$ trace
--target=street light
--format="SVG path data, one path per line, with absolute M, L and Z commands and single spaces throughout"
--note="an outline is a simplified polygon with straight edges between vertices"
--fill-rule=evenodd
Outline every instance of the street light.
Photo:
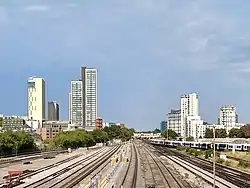
M 213 181 L 214 179 L 213 186 L 215 188 L 216 187 L 215 184 L 215 180 L 216 182 L 215 177 L 215 125 L 213 125 Z

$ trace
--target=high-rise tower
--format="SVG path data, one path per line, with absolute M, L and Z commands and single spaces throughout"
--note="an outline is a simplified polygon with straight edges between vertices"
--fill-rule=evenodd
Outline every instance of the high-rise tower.
M 41 124 L 41 121 L 45 119 L 45 81 L 43 78 L 39 77 L 30 77 L 28 80 L 28 115 L 29 119 L 39 120 Z
M 70 102 L 69 107 L 70 112 L 69 113 L 71 123 L 81 125 L 83 126 L 82 122 L 83 116 L 82 99 L 82 81 L 80 80 L 73 80 L 75 81 L 71 81 L 71 91 L 69 97 Z
M 81 71 L 82 89 L 82 111 L 83 109 L 82 122 L 83 126 L 85 126 L 85 129 L 90 129 L 90 130 L 95 128 L 97 116 L 97 96 L 98 90 L 97 86 L 98 82 L 97 77 L 97 69 L 91 68 L 81 67 Z

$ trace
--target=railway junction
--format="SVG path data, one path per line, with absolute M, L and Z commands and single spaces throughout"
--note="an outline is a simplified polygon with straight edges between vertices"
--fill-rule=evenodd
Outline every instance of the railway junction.
M 2 167 L 0 175 L 1 179 L 8 175 L 3 182 L 2 187 L 15 187 L 20 188 L 24 187 L 31 188 L 75 188 L 79 187 L 84 188 L 109 188 L 114 187 L 121 188 L 151 188 L 155 187 L 164 188 L 185 188 L 202 187 L 208 188 L 213 187 L 214 180 L 213 177 L 213 167 L 211 162 L 206 160 L 188 156 L 182 153 L 177 152 L 165 147 L 152 145 L 140 140 L 135 140 L 113 146 L 107 146 L 88 150 L 84 149 L 75 151 L 71 153 L 58 155 L 53 159 L 38 159 L 33 161 L 29 164 L 25 164 L 21 163 Z M 220 165 L 216 165 L 215 187 L 222 188 L 231 188 L 250 187 L 250 174 L 233 169 Z

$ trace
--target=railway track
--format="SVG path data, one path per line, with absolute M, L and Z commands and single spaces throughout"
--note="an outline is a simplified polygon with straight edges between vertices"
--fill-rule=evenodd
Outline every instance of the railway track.
M 48 187 L 52 188 L 72 188 L 82 181 L 85 178 L 93 172 L 100 166 L 112 157 L 112 155 L 116 153 L 121 147 L 121 145 L 115 147 L 110 151 L 108 152 L 103 155 L 103 154 L 97 158 L 98 160 L 96 161 L 95 159 L 90 162 L 82 167 L 78 170 L 73 173 L 69 173 L 67 174 L 69 175 L 62 179 L 59 179 L 59 181 Z M 46 188 L 48 188 L 47 187 L 43 187 Z
M 102 148 L 104 149 L 99 150 L 96 152 L 92 153 L 88 156 L 79 161 L 68 166 L 66 166 L 60 170 L 55 172 L 48 176 L 46 176 L 24 187 L 30 188 L 43 187 L 45 188 L 50 187 L 52 187 L 50 186 L 56 183 L 54 182 L 57 182 L 61 179 L 57 179 L 63 174 L 66 173 L 70 170 L 80 165 L 82 165 L 95 157 L 95 156 L 99 156 L 99 157 L 104 154 L 103 153 L 107 151 L 107 148 Z M 55 165 L 56 164 L 50 165 L 46 168 L 48 169 L 42 169 L 38 172 L 34 172 L 36 173 L 31 176 L 33 176 L 42 172 L 46 170 L 49 170 L 60 165 L 63 165 L 63 163 L 76 159 L 77 157 L 73 158 L 71 158 L 71 159 L 67 161 L 67 160 L 63 162 L 59 162 L 59 164 Z M 26 175 L 29 176 L 30 176 L 30 174 Z M 78 157 L 80 157 L 79 155 Z
M 172 188 L 172 187 L 179 188 L 191 188 L 191 187 L 188 183 L 183 181 L 179 178 L 177 178 L 175 174 L 172 173 L 170 169 L 166 166 L 158 156 L 152 153 L 149 149 L 144 146 L 144 150 L 145 150 L 148 157 L 148 161 L 151 167 L 152 172 L 154 176 L 155 184 L 157 187 L 161 187 Z
M 125 187 L 136 188 L 137 179 L 138 163 L 138 156 L 136 148 L 134 142 L 131 146 L 131 152 L 129 164 L 126 170 L 126 172 L 122 182 L 122 186 Z M 131 179 L 131 174 L 133 174 L 132 177 Z
M 82 156 L 82 154 L 78 154 L 74 156 L 68 158 L 55 163 L 41 168 L 32 172 L 25 174 L 24 174 L 20 176 L 20 180 L 25 180 L 23 179 L 30 178 L 32 176 L 33 176 L 42 172 L 50 169 L 65 163 L 75 159 L 81 156 Z M 96 154 L 101 153 L 104 148 L 102 149 L 97 151 L 93 153 L 93 155 Z
M 250 187 L 250 175 L 246 173 L 228 168 L 224 166 L 216 164 L 216 177 L 220 177 L 216 179 L 216 182 L 224 186 L 225 187 L 231 187 L 234 185 L 238 187 L 246 188 Z M 174 161 L 176 163 L 180 163 L 178 164 L 182 167 L 184 162 L 185 164 L 191 168 L 194 168 L 194 166 L 198 167 L 203 170 L 204 170 L 211 173 L 209 174 L 213 174 L 213 167 L 212 162 L 211 162 L 207 160 L 195 157 L 192 157 L 182 153 L 175 151 L 162 147 L 153 147 L 157 149 L 157 152 L 166 157 L 170 160 Z M 219 179 L 220 178 L 225 180 L 230 183 L 231 183 L 231 186 L 228 185 L 217 179 Z M 178 162 L 178 158 L 179 159 L 183 160 L 183 163 L 180 162 Z M 214 177 L 211 175 L 207 175 L 207 177 L 212 178 Z M 200 173 L 204 173 L 201 171 L 200 169 Z M 162 150 L 160 152 L 159 148 L 160 149 Z M 190 169 L 186 169 L 189 170 L 190 172 Z

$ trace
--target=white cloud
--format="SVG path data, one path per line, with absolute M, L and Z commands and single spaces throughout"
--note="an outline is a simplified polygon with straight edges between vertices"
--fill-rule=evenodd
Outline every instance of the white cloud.
M 26 7 L 22 10 L 25 11 L 47 11 L 51 8 L 49 6 L 41 5 L 33 5 Z

